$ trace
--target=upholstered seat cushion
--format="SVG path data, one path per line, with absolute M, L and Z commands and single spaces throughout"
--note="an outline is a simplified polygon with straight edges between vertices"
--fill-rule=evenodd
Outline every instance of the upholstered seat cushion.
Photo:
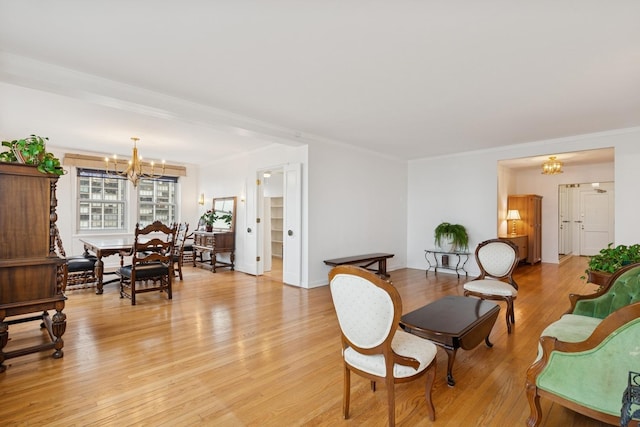
M 146 264 L 137 264 L 135 269 L 136 273 L 136 279 L 142 280 L 162 276 L 168 274 L 168 265 L 158 262 L 153 262 Z M 131 278 L 132 272 L 132 266 L 130 265 L 119 268 L 118 272 L 125 277 Z
M 97 258 L 93 257 L 86 257 L 79 255 L 81 256 L 76 256 L 67 258 L 67 272 L 74 272 L 89 271 L 94 269 Z
M 588 338 L 602 321 L 602 319 L 579 315 L 569 314 L 565 314 L 559 319 L 546 327 L 540 335 L 554 337 L 563 342 L 581 342 Z M 542 357 L 542 347 L 538 343 L 538 353 L 536 361 Z
M 475 280 L 468 282 L 463 285 L 464 289 L 471 292 L 477 292 L 502 296 L 509 296 L 516 297 L 518 292 L 514 287 L 509 284 L 499 280 L 487 279 L 481 279 L 479 280 Z
M 409 366 L 394 364 L 394 377 L 399 378 L 403 378 L 411 376 L 423 370 L 429 365 L 436 355 L 437 349 L 434 344 L 426 340 L 398 329 L 393 337 L 392 346 L 393 350 L 398 354 L 407 357 L 411 357 L 417 360 L 420 364 L 417 370 Z M 367 355 L 359 353 L 349 346 L 344 352 L 345 361 L 350 365 L 360 370 L 377 376 L 384 377 L 386 372 L 383 354 Z

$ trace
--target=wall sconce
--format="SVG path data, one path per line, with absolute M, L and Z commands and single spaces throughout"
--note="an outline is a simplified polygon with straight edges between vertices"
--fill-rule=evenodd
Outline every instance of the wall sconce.
M 204 205 L 205 202 L 205 198 L 204 193 L 201 193 L 198 200 L 198 204 L 200 205 Z
M 506 218 L 508 220 L 512 220 L 512 230 L 511 235 L 516 235 L 516 221 L 521 219 L 520 215 L 518 210 L 508 210 L 508 212 Z

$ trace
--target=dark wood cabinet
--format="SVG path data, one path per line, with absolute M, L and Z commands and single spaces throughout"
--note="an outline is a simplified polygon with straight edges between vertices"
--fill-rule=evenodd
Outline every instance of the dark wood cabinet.
M 10 358 L 54 348 L 53 358 L 63 357 L 63 342 L 62 337 L 66 328 L 66 316 L 63 312 L 66 298 L 63 293 L 65 276 L 65 259 L 56 255 L 55 236 L 56 208 L 57 202 L 56 195 L 57 176 L 40 173 L 35 167 L 17 164 L 0 163 L 0 372 L 4 372 L 6 368 L 3 361 Z M 51 341 L 24 348 L 13 348 L 9 343 L 9 325 L 28 321 L 41 321 L 40 327 L 48 330 Z M 55 310 L 54 316 L 49 316 L 48 310 Z
M 527 235 L 527 256 L 526 261 L 530 264 L 534 264 L 541 261 L 542 216 L 542 196 L 531 194 L 524 195 L 508 195 L 508 210 L 518 209 L 521 219 L 516 221 L 516 235 Z
M 193 258 L 193 266 L 205 266 L 211 268 L 214 274 L 218 268 L 222 268 L 227 267 L 234 271 L 235 251 L 235 232 L 230 231 L 218 232 L 194 231 Z M 219 259 L 218 254 L 224 254 L 229 253 L 229 262 Z

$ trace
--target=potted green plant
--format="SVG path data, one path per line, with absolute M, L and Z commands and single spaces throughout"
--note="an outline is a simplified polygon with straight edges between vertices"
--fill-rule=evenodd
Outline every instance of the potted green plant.
M 2 141 L 2 146 L 7 147 L 8 150 L 0 153 L 0 162 L 19 163 L 36 166 L 38 171 L 49 174 L 63 175 L 65 172 L 60 163 L 59 159 L 46 150 L 46 142 L 49 138 L 31 135 L 29 137 L 11 141 Z
M 588 267 L 585 271 L 586 275 L 580 278 L 588 280 L 587 281 L 601 286 L 605 284 L 611 275 L 624 266 L 630 264 L 640 262 L 640 244 L 636 244 L 628 246 L 624 245 L 613 246 L 613 243 L 609 243 L 606 248 L 601 249 L 597 255 L 590 257 Z
M 205 224 L 206 230 L 206 231 L 211 232 L 213 229 L 213 225 L 219 218 L 213 210 L 209 209 L 200 217 L 201 221 Z
M 435 245 L 449 252 L 454 252 L 460 250 L 464 250 L 468 249 L 469 238 L 465 227 L 459 224 L 452 224 L 447 222 L 443 222 L 434 229 Z

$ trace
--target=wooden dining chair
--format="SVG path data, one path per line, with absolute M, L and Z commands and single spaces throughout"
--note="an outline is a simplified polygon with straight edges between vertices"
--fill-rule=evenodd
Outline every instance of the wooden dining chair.
M 173 247 L 173 251 L 172 258 L 174 269 L 174 274 L 178 274 L 180 280 L 183 280 L 183 275 L 182 268 L 184 259 L 184 255 L 185 243 L 187 239 L 187 235 L 189 227 L 189 224 L 187 222 L 183 223 L 176 224 L 175 242 Z
M 172 280 L 174 275 L 173 268 L 173 253 L 177 224 L 172 227 L 167 226 L 158 221 L 156 221 L 142 229 L 136 224 L 134 243 L 130 253 L 121 253 L 120 268 L 116 271 L 120 278 L 120 290 L 121 298 L 130 297 L 132 306 L 136 304 L 136 294 L 145 292 L 158 291 L 167 293 L 168 299 L 172 299 Z M 130 255 L 132 259 L 131 265 L 124 266 L 124 257 Z
M 435 421 L 435 412 L 431 395 L 436 369 L 436 346 L 431 342 L 399 329 L 399 323 L 402 312 L 402 305 L 399 293 L 389 282 L 362 268 L 350 265 L 334 267 L 329 274 L 330 290 L 341 331 L 344 374 L 343 415 L 346 420 L 349 415 L 350 391 L 350 373 L 353 372 L 370 380 L 373 392 L 377 381 L 384 381 L 387 391 L 389 426 L 395 426 L 395 383 L 412 381 L 426 374 L 425 394 L 429 418 Z

